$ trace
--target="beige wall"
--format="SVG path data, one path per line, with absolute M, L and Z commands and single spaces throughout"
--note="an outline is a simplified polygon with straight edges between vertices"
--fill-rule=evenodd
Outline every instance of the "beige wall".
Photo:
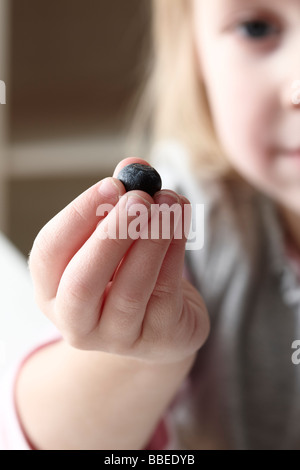
M 7 234 L 24 254 L 28 254 L 35 236 L 42 226 L 58 211 L 85 189 L 103 177 L 111 174 L 116 162 L 128 156 L 123 145 L 123 135 L 127 130 L 130 118 L 131 101 L 140 85 L 141 75 L 147 54 L 149 15 L 149 0 L 62 0 L 51 2 L 36 0 L 0 0 L 0 71 L 4 65 L 4 53 L 9 54 L 9 66 L 7 84 L 9 91 L 6 108 L 9 126 L 5 127 L 3 108 L 0 108 L 0 139 L 2 143 L 0 162 L 0 230 L 6 224 Z M 8 142 L 8 158 L 4 159 L 5 154 L 3 146 L 7 136 Z M 4 175 L 6 171 L 8 183 L 6 196 L 4 190 Z M 6 3 L 9 7 L 9 14 L 4 10 Z
M 9 213 L 10 237 L 13 242 L 22 252 L 26 256 L 30 252 L 34 239 L 41 228 L 57 213 L 76 197 L 106 175 L 99 174 L 93 177 L 51 178 L 14 179 L 10 182 L 9 189 Z

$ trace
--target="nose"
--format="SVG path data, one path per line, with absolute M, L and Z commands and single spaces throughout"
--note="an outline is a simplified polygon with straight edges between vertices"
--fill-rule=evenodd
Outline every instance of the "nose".
M 294 43 L 288 51 L 285 50 L 284 63 L 282 56 L 281 73 L 281 105 L 285 108 L 296 109 L 300 109 L 300 62 L 299 58 L 295 53 L 295 48 Z M 300 33 L 299 35 L 299 41 L 300 39 Z
M 298 107 L 300 110 L 300 76 L 299 79 L 295 79 L 291 84 L 290 99 L 292 108 L 293 107 Z
M 280 99 L 282 107 L 286 109 L 293 110 L 300 110 L 300 72 L 298 78 L 296 76 L 285 81 L 284 85 L 282 86 L 282 90 Z

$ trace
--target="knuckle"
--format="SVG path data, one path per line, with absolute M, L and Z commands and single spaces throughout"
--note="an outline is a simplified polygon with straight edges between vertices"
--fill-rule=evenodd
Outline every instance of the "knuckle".
M 118 341 L 112 341 L 106 349 L 107 352 L 110 353 L 120 356 L 127 356 L 130 348 L 130 346 L 123 338 L 121 341 L 121 339 Z
M 106 329 L 101 331 L 101 327 L 97 332 L 94 332 L 94 342 L 101 351 L 111 354 L 120 355 L 120 356 L 127 355 L 132 348 L 132 342 L 126 334 L 126 329 L 117 328 L 113 328 L 113 332 Z
M 72 348 L 80 350 L 86 350 L 86 340 L 85 336 L 84 336 L 78 332 L 76 328 L 70 328 L 66 329 L 62 329 L 62 335 L 67 344 L 69 344 Z
M 40 293 L 36 291 L 34 291 L 33 296 L 35 303 L 41 312 L 51 321 L 54 313 L 53 304 L 53 300 L 45 299 L 43 295 Z
M 126 239 L 124 239 L 118 238 L 116 235 L 116 237 L 112 239 L 112 248 L 118 250 L 122 250 L 124 248 L 124 244 L 127 243 Z
M 174 296 L 174 293 L 178 290 L 175 286 L 170 283 L 161 283 L 161 282 L 156 284 L 154 294 L 160 297 L 163 296 Z
M 162 315 L 160 311 L 152 314 L 148 320 L 143 332 L 143 340 L 150 340 L 158 346 L 162 342 L 165 346 L 168 341 L 168 335 L 170 331 L 166 324 L 165 315 Z
M 199 333 L 199 339 L 201 342 L 201 344 L 204 344 L 208 338 L 210 334 L 211 327 L 210 318 L 205 306 L 204 307 L 200 314 L 197 316 L 196 321 L 196 329 Z
M 208 313 L 204 304 L 202 305 L 198 304 L 198 308 L 196 310 L 194 306 L 189 304 L 184 306 L 182 310 L 182 314 L 178 323 L 177 331 L 185 331 L 188 338 L 188 343 L 192 348 L 197 349 L 203 346 L 207 339 L 209 335 L 210 331 L 210 319 Z
M 50 255 L 49 239 L 45 232 L 45 228 L 43 228 L 38 234 L 35 239 L 31 250 L 29 256 L 28 261 L 28 265 L 31 272 L 35 267 L 38 264 L 46 262 Z
M 69 276 L 67 280 L 63 284 L 61 290 L 65 293 L 70 300 L 71 300 L 72 304 L 84 304 L 92 297 L 93 293 L 91 289 L 84 280 L 77 276 L 73 272 L 73 274 Z
M 160 238 L 150 238 L 151 242 L 151 245 L 154 250 L 155 256 L 160 256 L 165 254 L 167 248 L 170 243 L 170 238 L 162 238 L 160 235 Z
M 139 296 L 132 296 L 124 294 L 123 294 L 116 296 L 116 297 L 114 301 L 114 308 L 115 312 L 119 314 L 123 314 L 124 316 L 125 322 L 129 314 L 139 314 L 143 308 L 143 298 Z
M 63 315 L 60 311 L 56 311 L 55 314 L 54 322 L 57 328 L 60 332 L 65 342 L 75 349 L 86 350 L 89 343 L 91 332 L 90 330 L 86 330 L 83 328 L 81 323 L 77 321 L 77 317 L 70 314 L 70 312 L 63 312 Z
M 75 200 L 71 206 L 70 208 L 71 212 L 71 218 L 75 218 L 79 219 L 79 222 L 84 222 L 84 223 L 88 221 L 84 213 L 84 212 L 77 201 Z M 93 201 L 89 201 L 90 203 Z

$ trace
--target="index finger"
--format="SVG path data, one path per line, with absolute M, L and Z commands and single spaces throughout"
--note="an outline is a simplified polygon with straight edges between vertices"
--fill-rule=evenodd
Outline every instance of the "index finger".
M 56 295 L 60 280 L 69 262 L 85 243 L 92 234 L 101 220 L 97 214 L 97 210 L 101 204 L 105 204 L 116 205 L 120 198 L 126 191 L 123 185 L 116 177 L 123 167 L 132 163 L 138 163 L 149 164 L 141 159 L 132 157 L 125 159 L 118 164 L 115 170 L 112 178 L 106 178 L 87 190 L 73 201 L 50 221 L 40 232 L 34 242 L 29 261 L 30 269 L 35 287 L 37 300 L 52 300 Z
M 36 297 L 40 301 L 50 300 L 56 296 L 57 289 L 62 275 L 68 264 L 74 256 L 96 229 L 101 219 L 97 214 L 97 210 L 101 204 L 105 204 L 112 209 L 118 202 L 120 197 L 125 193 L 125 188 L 119 180 L 112 178 L 106 178 L 87 190 L 73 201 L 45 225 L 36 238 L 33 245 L 29 260 L 30 269 L 35 287 Z

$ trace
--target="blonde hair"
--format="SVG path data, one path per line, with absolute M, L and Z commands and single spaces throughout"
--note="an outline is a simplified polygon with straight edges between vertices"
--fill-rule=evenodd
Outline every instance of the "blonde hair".
M 171 139 L 178 140 L 185 145 L 190 156 L 190 163 L 196 173 L 203 178 L 228 177 L 239 177 L 227 159 L 215 133 L 205 87 L 199 72 L 192 27 L 192 0 L 152 0 L 151 50 L 145 73 L 145 80 L 136 98 L 136 110 L 132 125 L 132 136 L 141 135 L 142 129 L 148 131 L 149 142 Z

